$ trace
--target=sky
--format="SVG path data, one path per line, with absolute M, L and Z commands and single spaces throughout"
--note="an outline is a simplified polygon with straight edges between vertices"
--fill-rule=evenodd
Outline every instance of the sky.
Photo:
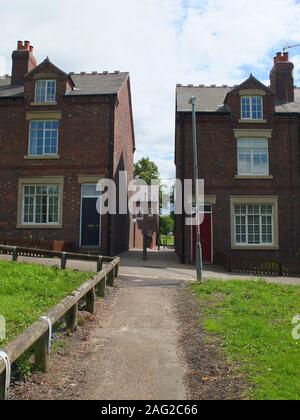
M 53 0 L 49 2 L 38 0 L 0 0 L 1 33 L 0 52 L 0 74 L 11 74 L 11 54 L 18 40 L 29 40 L 35 48 L 35 55 L 40 63 L 47 55 L 52 62 L 66 72 L 117 70 L 130 72 L 132 88 L 134 119 L 137 149 L 135 160 L 147 155 L 158 164 L 163 179 L 174 178 L 175 94 L 176 84 L 223 84 L 234 85 L 242 82 L 252 73 L 267 85 L 273 57 L 286 43 L 295 44 L 300 43 L 300 2 L 293 0 L 118 0 Z M 295 82 L 300 84 L 300 47 L 291 50 L 291 59 L 295 62 Z

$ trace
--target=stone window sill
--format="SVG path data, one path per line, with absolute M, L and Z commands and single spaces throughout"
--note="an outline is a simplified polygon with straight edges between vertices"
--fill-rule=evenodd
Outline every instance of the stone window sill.
M 60 156 L 58 155 L 54 156 L 24 156 L 24 159 L 27 160 L 59 160 L 60 158 Z
M 22 225 L 17 225 L 17 229 L 50 229 L 54 230 L 55 229 L 60 230 L 62 229 L 62 225 L 28 225 L 24 225 L 20 224 Z
M 252 251 L 275 251 L 280 249 L 279 246 L 273 245 L 275 246 L 232 246 L 231 249 L 234 250 Z
M 274 178 L 273 176 L 269 175 L 252 175 L 246 176 L 240 175 L 236 175 L 235 178 L 237 180 L 273 180 Z
M 34 106 L 55 106 L 59 104 L 56 102 L 33 102 L 29 105 Z
M 266 124 L 267 122 L 267 120 L 260 120 L 246 119 L 248 120 L 244 119 L 240 119 L 239 122 L 239 123 L 244 124 Z

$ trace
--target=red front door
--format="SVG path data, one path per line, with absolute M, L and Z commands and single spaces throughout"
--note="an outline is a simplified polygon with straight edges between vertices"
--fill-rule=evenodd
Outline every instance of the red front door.
M 211 264 L 213 259 L 212 258 L 212 213 L 205 213 L 203 222 L 201 225 L 201 241 L 203 257 L 203 262 L 206 264 Z M 196 230 L 196 226 L 193 226 L 192 229 L 193 234 L 192 241 L 192 255 L 193 263 L 197 262 L 196 261 L 196 243 L 197 237 Z

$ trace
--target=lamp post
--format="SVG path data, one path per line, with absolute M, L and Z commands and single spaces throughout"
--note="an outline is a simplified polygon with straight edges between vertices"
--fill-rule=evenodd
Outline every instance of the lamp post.
M 191 100 L 192 108 L 192 115 L 193 137 L 193 155 L 194 177 L 195 186 L 196 202 L 196 230 L 197 234 L 196 245 L 196 255 L 197 277 L 197 281 L 202 282 L 202 274 L 203 270 L 202 253 L 201 239 L 200 218 L 200 213 L 199 190 L 199 185 L 198 181 L 199 177 L 198 160 L 197 135 L 196 114 L 196 98 L 192 96 Z

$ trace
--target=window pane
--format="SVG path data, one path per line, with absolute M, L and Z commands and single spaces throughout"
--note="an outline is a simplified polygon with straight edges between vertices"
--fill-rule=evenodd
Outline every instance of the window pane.
M 238 162 L 239 174 L 251 174 L 252 170 L 251 161 L 251 151 L 239 151 L 238 156 Z
M 260 149 L 262 150 L 254 150 L 253 153 L 253 173 L 256 174 L 262 174 L 260 175 L 268 174 L 268 151 L 266 150 Z
M 34 156 L 49 155 L 56 155 L 58 146 L 58 129 L 59 121 L 31 121 L 30 124 L 29 149 L 29 154 Z
M 100 192 L 98 191 L 97 190 L 97 185 L 95 184 L 84 184 L 86 185 L 82 185 L 82 196 L 85 197 L 96 197 L 100 196 Z
M 262 97 L 253 97 L 252 100 L 252 118 L 255 119 L 262 119 Z
M 255 245 L 273 245 L 273 225 L 274 221 L 273 216 L 273 205 L 268 205 L 251 204 L 247 205 L 235 205 L 235 226 L 236 244 Z M 245 210 L 245 216 L 241 216 L 241 212 Z
M 24 194 L 23 221 L 24 223 L 37 224 L 59 224 L 59 187 L 56 185 L 39 185 L 37 186 L 24 186 L 23 192 Z
M 242 119 L 262 119 L 263 117 L 263 98 L 260 96 L 256 97 L 242 97 L 241 100 L 241 111 L 242 109 L 241 115 Z
M 36 102 L 45 102 L 46 100 L 46 81 L 40 80 L 41 81 L 36 81 L 35 88 L 36 86 L 36 99 L 35 97 Z
M 269 171 L 268 140 L 266 139 L 238 139 L 238 175 L 268 175 Z
M 250 119 L 251 117 L 251 102 L 250 98 L 245 97 L 243 98 L 242 99 L 242 118 L 245 119 Z
M 54 102 L 56 98 L 56 81 L 54 80 L 37 80 L 35 84 L 35 93 L 36 91 L 35 97 L 35 101 L 38 102 Z

